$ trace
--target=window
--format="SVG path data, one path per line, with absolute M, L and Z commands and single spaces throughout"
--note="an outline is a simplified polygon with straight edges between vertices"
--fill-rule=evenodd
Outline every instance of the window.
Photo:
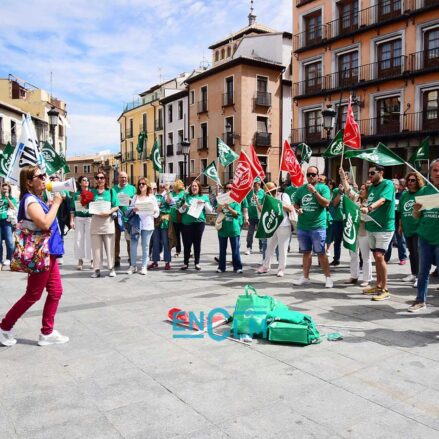
M 225 79 L 225 86 L 226 92 L 224 98 L 224 105 L 233 105 L 234 101 L 234 85 L 233 76 Z
M 304 21 L 305 35 L 305 44 L 310 45 L 318 43 L 322 40 L 322 19 L 321 10 L 317 11 L 309 14 L 303 17 Z
M 235 53 L 237 49 L 238 45 L 235 43 L 233 47 L 233 53 Z
M 190 92 L 190 103 L 192 106 L 195 102 L 195 92 L 196 91 L 192 90 Z
M 78 167 L 76 164 L 74 167 L 74 174 L 78 174 Z
M 183 142 L 183 138 L 184 134 L 183 130 L 179 130 L 177 134 L 178 138 L 178 143 L 182 144 L 181 143 Z
M 341 107 L 340 108 L 337 104 L 336 112 L 337 110 L 337 117 L 335 131 L 336 132 L 340 129 L 344 128 L 346 120 L 347 114 L 348 104 L 346 103 L 341 105 Z M 352 107 L 354 115 L 354 118 L 358 123 L 360 115 L 359 110 L 359 106 L 354 104 L 353 103 Z
M 219 53 L 218 49 L 215 53 L 215 62 L 218 62 L 219 60 Z
M 168 145 L 173 145 L 173 133 L 169 133 L 168 136 Z
M 234 118 L 232 117 L 229 117 L 225 118 L 225 133 L 223 137 L 223 141 L 228 145 L 230 146 L 234 145 Z
M 321 117 L 321 109 L 316 110 L 308 111 L 304 113 L 305 130 L 305 140 L 309 141 L 316 140 L 320 140 L 321 138 L 322 121 Z
M 183 101 L 181 100 L 179 101 L 178 102 L 178 119 L 181 120 L 183 119 Z
M 221 59 L 222 61 L 225 57 L 225 49 L 223 49 L 225 48 L 221 49 Z
M 147 133 L 147 115 L 148 114 L 144 113 L 142 115 L 142 127 L 141 131 L 142 131 L 146 133 Z
M 90 173 L 91 173 L 91 165 L 83 165 L 83 171 L 85 174 Z M 76 174 L 76 171 L 75 172 Z
M 132 163 L 130 166 L 130 174 L 129 176 L 130 180 L 130 184 L 134 185 L 135 184 L 134 181 L 134 166 Z
M 192 126 L 190 126 L 190 139 L 188 140 L 191 140 L 195 138 L 195 128 L 192 124 Z
M 358 83 L 358 76 L 359 73 L 358 68 L 358 51 L 354 51 L 348 53 L 340 54 L 338 57 L 338 74 L 339 86 Z
M 174 168 L 174 164 L 173 163 L 169 163 L 168 166 L 169 173 L 173 173 Z
M 339 34 L 347 33 L 353 31 L 358 28 L 358 0 L 345 0 L 337 3 L 339 18 Z
M 64 127 L 62 125 L 58 125 L 58 136 L 59 138 L 63 138 L 64 136 Z
M 377 134 L 385 134 L 398 133 L 400 130 L 400 99 L 399 95 L 394 97 L 389 97 L 377 99 L 376 103 L 377 119 L 376 126 L 377 130 Z
M 401 13 L 401 0 L 378 0 L 378 17 L 379 21 L 386 20 L 394 17 L 398 17 Z
M 201 126 L 201 134 L 200 145 L 200 149 L 207 149 L 208 145 L 208 137 L 207 139 L 208 133 L 208 128 L 207 123 L 202 123 Z
M 268 88 L 268 79 L 267 77 L 257 76 L 257 91 L 260 92 L 267 92 Z
M 132 137 L 133 135 L 133 119 L 129 119 L 129 135 L 130 133 L 129 137 Z
M 425 31 L 424 36 L 424 68 L 428 67 L 439 66 L 439 27 Z
M 193 174 L 195 173 L 195 160 L 190 160 L 190 173 Z
M 397 39 L 389 41 L 378 44 L 378 77 L 381 78 L 391 77 L 402 73 L 402 43 L 401 39 Z
M 268 78 L 266 77 L 261 76 L 257 76 L 257 87 L 256 100 L 256 104 L 260 106 L 270 106 L 271 104 L 271 94 L 267 92 L 268 90 Z
M 159 108 L 157 112 L 156 129 L 157 130 L 161 130 L 163 127 L 163 115 L 162 108 Z
M 207 168 L 207 159 L 201 159 L 200 162 L 201 167 L 200 171 L 202 172 L 203 171 Z M 205 186 L 208 184 L 207 179 L 207 175 L 206 177 L 203 173 L 200 180 L 202 185 Z
M 173 106 L 174 105 L 170 104 L 168 106 L 168 123 L 172 123 L 173 121 Z
M 16 122 L 12 120 L 11 119 L 10 123 L 11 145 L 15 147 L 17 143 L 16 123 Z
M 228 58 L 231 57 L 231 46 L 228 46 L 227 49 L 227 56 Z
M 435 130 L 439 125 L 439 88 L 432 90 L 424 91 L 422 96 L 423 102 L 422 127 L 423 130 Z
M 263 133 L 267 133 L 268 131 L 268 118 L 264 117 L 259 117 L 258 115 L 257 120 L 257 131 Z
M 322 87 L 322 65 L 321 61 L 310 63 L 311 64 L 306 64 L 304 70 L 304 75 L 306 79 L 305 86 L 305 93 L 311 93 L 321 91 Z

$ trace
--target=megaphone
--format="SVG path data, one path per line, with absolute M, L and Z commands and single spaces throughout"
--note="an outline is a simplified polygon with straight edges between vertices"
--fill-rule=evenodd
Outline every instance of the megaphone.
M 65 181 L 50 181 L 46 182 L 46 189 L 50 192 L 59 192 L 63 190 L 70 192 L 75 192 L 77 191 L 75 179 L 73 177 Z

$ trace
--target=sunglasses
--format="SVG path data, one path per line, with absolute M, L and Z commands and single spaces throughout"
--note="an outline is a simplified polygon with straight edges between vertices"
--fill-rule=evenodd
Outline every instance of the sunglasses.
M 407 179 L 407 182 L 417 182 L 417 180 L 415 179 Z
M 97 180 L 105 180 L 105 177 L 103 176 L 98 176 L 94 178 Z
M 226 190 L 231 190 L 234 188 L 232 186 L 228 186 L 227 188 L 226 186 Z
M 369 173 L 368 171 L 368 175 L 372 175 L 372 176 L 376 174 L 378 172 L 374 171 L 370 171 Z
M 146 183 L 139 183 L 138 185 L 139 187 L 142 186 L 146 186 Z
M 84 178 L 81 180 L 81 184 L 83 182 L 88 182 L 89 181 L 88 178 Z
M 317 173 L 307 173 L 306 176 L 309 177 L 316 177 L 317 175 Z
M 33 179 L 37 178 L 43 181 L 45 180 L 47 175 L 46 174 L 45 172 L 44 174 L 40 174 L 33 176 Z

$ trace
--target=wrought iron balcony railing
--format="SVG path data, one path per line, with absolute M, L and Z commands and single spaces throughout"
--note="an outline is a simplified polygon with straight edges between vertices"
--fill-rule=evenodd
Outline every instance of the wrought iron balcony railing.
M 227 132 L 222 134 L 222 139 L 227 145 L 231 147 L 234 146 L 236 133 L 232 132 Z
M 229 106 L 234 105 L 234 93 L 232 92 L 228 92 L 223 94 L 223 106 Z
M 207 112 L 208 110 L 207 100 L 202 100 L 198 102 L 198 105 L 197 114 L 199 114 Z
M 258 106 L 262 106 L 269 107 L 271 106 L 271 100 L 272 102 L 271 96 L 272 98 L 271 93 L 258 91 L 256 94 L 255 100 L 255 104 Z
M 196 140 L 198 140 L 197 145 L 197 149 L 200 150 L 208 149 L 208 141 L 207 137 L 201 137 Z
M 255 146 L 258 146 L 267 147 L 271 146 L 271 135 L 273 134 L 266 132 L 256 132 L 255 135 L 254 140 Z

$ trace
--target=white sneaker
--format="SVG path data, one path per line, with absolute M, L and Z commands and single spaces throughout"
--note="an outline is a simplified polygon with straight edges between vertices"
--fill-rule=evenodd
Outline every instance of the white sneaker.
M 251 249 L 248 248 L 245 253 L 245 255 L 250 255 L 251 253 Z
M 278 270 L 277 275 L 277 277 L 284 277 L 284 271 L 282 270 Z
M 333 285 L 333 281 L 331 277 L 326 277 L 325 288 L 332 288 L 334 284 Z
M 109 277 L 116 277 L 116 273 L 114 269 L 112 269 L 109 273 Z
M 62 257 L 57 259 L 58 265 L 63 265 L 63 258 Z
M 242 269 L 238 269 L 234 271 L 236 274 L 242 274 L 243 272 L 243 270 Z
M 6 259 L 3 263 L 4 266 L 9 266 L 11 265 L 11 261 L 8 259 Z
M 293 285 L 301 286 L 302 285 L 307 285 L 311 284 L 311 282 L 309 278 L 306 278 L 302 276 L 300 279 L 293 281 Z
M 61 344 L 66 343 L 69 341 L 69 337 L 65 336 L 64 336 L 57 331 L 58 330 L 53 330 L 51 334 L 47 335 L 48 336 L 41 334 L 39 336 L 38 345 L 41 346 L 45 346 L 53 344 Z
M 140 274 L 143 275 L 147 275 L 147 267 L 145 266 L 143 266 L 140 271 Z
M 417 288 L 418 284 L 418 280 L 416 277 L 413 284 L 414 289 L 415 288 Z
M 127 275 L 131 275 L 136 272 L 137 272 L 137 268 L 135 267 L 130 266 L 126 273 Z
M 416 279 L 417 278 L 413 275 L 411 274 L 407 276 L 402 279 L 403 282 L 414 282 Z
M 4 346 L 9 347 L 14 345 L 18 342 L 17 341 L 14 337 L 13 338 L 12 331 L 5 331 L 0 329 L 0 344 Z

